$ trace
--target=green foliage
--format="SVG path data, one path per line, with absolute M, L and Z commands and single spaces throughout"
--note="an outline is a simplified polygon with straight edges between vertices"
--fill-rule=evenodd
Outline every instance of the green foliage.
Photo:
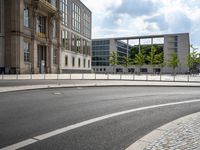
M 165 66 L 164 59 L 164 53 L 162 52 L 160 53 L 155 56 L 156 62 L 157 65 L 161 68 L 163 68 Z
M 158 58 L 156 53 L 157 51 L 156 47 L 152 46 L 152 48 L 149 54 L 150 55 L 147 55 L 146 59 L 149 63 L 150 65 L 154 67 L 157 63 L 156 57 L 157 58 Z
M 164 62 L 163 55 L 164 54 L 163 51 L 163 45 L 155 44 L 153 45 L 141 45 L 140 48 L 143 52 L 142 51 L 144 58 L 143 56 L 144 60 L 144 64 L 150 64 L 152 66 L 163 64 L 161 65 L 165 64 L 162 62 Z M 129 51 L 129 55 L 132 60 L 138 59 L 137 57 L 136 59 L 136 55 L 138 58 L 139 51 L 139 47 L 140 46 L 136 45 Z M 138 62 L 138 60 L 134 61 L 135 66 L 136 65 L 139 65 L 135 63 Z
M 194 48 L 192 45 L 190 46 L 192 50 L 188 56 L 187 57 L 187 64 L 189 68 L 189 69 L 193 74 L 196 69 L 197 71 L 197 66 L 200 62 L 200 60 L 199 55 L 200 55 L 197 51 L 197 48 Z
M 133 62 L 129 55 L 128 56 L 124 56 L 123 59 L 123 65 L 126 69 L 127 68 L 131 65 L 134 63 Z
M 140 67 L 144 65 L 145 64 L 145 60 L 144 49 L 142 49 L 139 53 L 135 55 L 134 64 Z
M 115 66 L 118 65 L 118 54 L 116 52 L 112 51 L 110 54 L 109 59 L 109 63 L 111 66 Z
M 168 66 L 173 68 L 174 74 L 175 76 L 175 70 L 179 65 L 179 60 L 177 55 L 174 51 L 172 54 L 171 52 L 170 59 L 168 61 Z

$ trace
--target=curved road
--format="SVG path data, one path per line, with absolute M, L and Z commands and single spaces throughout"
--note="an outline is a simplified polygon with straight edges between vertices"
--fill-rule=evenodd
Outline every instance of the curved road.
M 178 87 L 125 87 L 103 87 L 91 88 L 87 87 L 83 88 L 75 88 L 42 90 L 38 90 L 4 93 L 0 93 L 0 149 L 28 139 L 36 140 L 36 142 L 21 148 L 23 150 L 107 150 L 118 150 L 125 149 L 131 144 L 150 132 L 164 124 L 186 115 L 200 111 L 200 88 Z M 130 112 L 119 115 L 113 116 L 99 120 L 83 125 L 77 126 L 74 128 L 51 137 L 38 140 L 38 139 L 34 137 L 55 131 L 78 123 L 83 124 L 82 122 L 95 118 L 109 115 L 118 112 L 123 112 L 127 110 L 132 110 L 145 107 L 145 109 Z M 155 105 L 161 105 L 155 108 L 148 108 L 148 106 L 153 106 Z M 187 101 L 187 103 L 174 104 L 178 102 L 184 102 Z M 163 104 L 170 104 L 167 106 L 161 106 Z

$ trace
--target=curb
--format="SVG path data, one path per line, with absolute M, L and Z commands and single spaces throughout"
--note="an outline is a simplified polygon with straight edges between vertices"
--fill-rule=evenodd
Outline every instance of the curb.
M 38 85 L 32 85 L 18 86 L 14 86 L 0 87 L 0 93 L 8 92 L 21 91 L 31 90 L 44 89 L 64 88 L 68 88 L 85 87 L 118 87 L 122 86 L 133 87 L 153 87 L 200 87 L 200 84 L 189 83 L 171 82 L 170 83 L 166 82 L 151 82 L 147 81 L 139 82 L 138 81 L 133 83 L 133 80 L 132 82 L 126 83 L 99 83 L 81 84 L 56 84 Z
M 195 117 L 195 116 L 200 114 L 200 112 L 199 112 L 185 116 L 173 121 L 166 124 L 154 130 L 137 141 L 135 142 L 127 148 L 124 150 L 143 150 L 150 144 L 161 137 L 161 136 L 165 135 L 168 131 L 172 131 L 179 127 L 180 125 L 181 127 L 181 123 L 190 118 Z

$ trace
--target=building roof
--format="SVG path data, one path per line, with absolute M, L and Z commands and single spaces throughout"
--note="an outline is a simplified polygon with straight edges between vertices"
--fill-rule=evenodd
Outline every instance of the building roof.
M 173 34 L 166 34 L 154 35 L 150 35 L 136 36 L 123 37 L 109 38 L 103 38 L 91 39 L 94 40 L 112 40 L 110 39 L 119 40 L 127 40 L 136 39 L 140 39 L 155 38 L 163 38 L 165 36 L 174 36 L 179 35 L 188 34 L 190 33 L 175 33 Z

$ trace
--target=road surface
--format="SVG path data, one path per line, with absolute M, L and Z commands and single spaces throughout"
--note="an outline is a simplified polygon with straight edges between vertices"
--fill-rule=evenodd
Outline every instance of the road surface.
M 32 144 L 19 148 L 25 150 L 120 150 L 125 149 L 131 144 L 150 132 L 164 124 L 186 115 L 200 111 L 200 88 L 178 87 L 98 87 L 66 88 L 25 91 L 5 93 L 0 93 L 0 148 L 4 148 L 28 139 L 31 139 L 37 141 Z M 45 134 L 49 135 L 54 131 L 76 124 L 73 129 L 43 139 L 33 138 Z M 83 125 L 85 120 L 86 121 L 94 118 L 98 119 L 94 122 Z M 134 110 L 129 112 L 123 113 L 128 110 Z M 113 116 L 107 116 L 110 114 L 116 114 Z M 170 104 L 165 106 L 161 104 Z M 104 119 L 100 118 L 104 115 Z M 115 113 L 124 112 L 120 114 Z

